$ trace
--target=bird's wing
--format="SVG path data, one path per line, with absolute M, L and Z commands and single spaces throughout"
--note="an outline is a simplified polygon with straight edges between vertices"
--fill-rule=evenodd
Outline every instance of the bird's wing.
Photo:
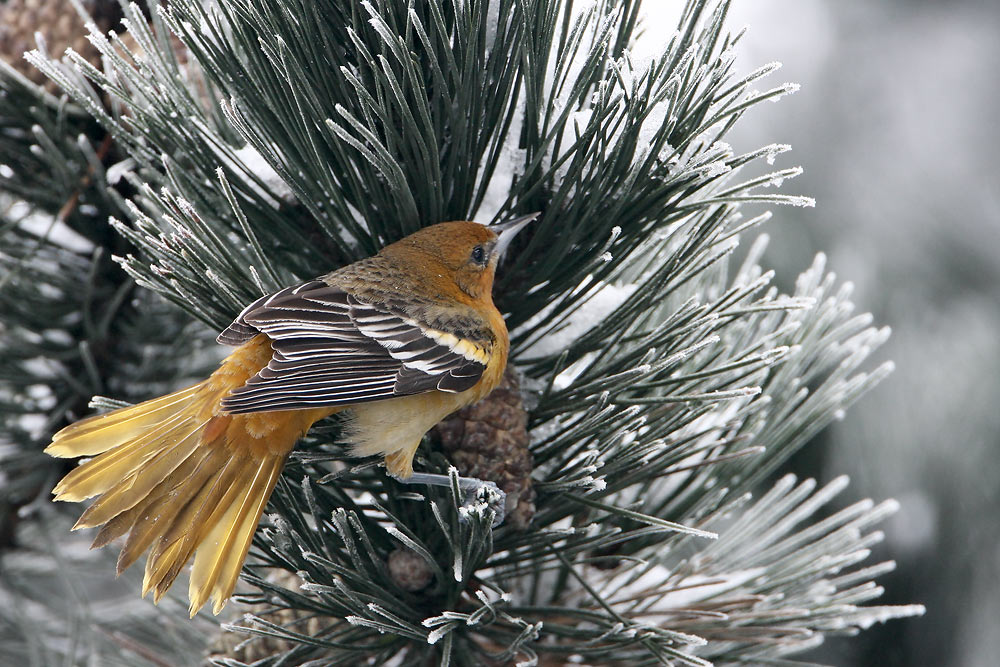
M 487 366 L 491 350 L 490 343 L 477 343 L 437 329 L 409 317 L 402 309 L 367 303 L 326 282 L 316 280 L 285 289 L 251 303 L 218 338 L 219 343 L 238 345 L 263 332 L 271 339 L 274 353 L 270 363 L 241 387 L 232 390 L 221 405 L 228 413 L 240 413 L 344 405 L 436 390 L 462 392 L 476 384 Z

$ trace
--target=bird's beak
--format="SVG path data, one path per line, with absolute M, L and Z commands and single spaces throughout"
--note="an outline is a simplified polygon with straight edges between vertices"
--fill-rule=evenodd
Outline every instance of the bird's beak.
M 498 257 L 503 255 L 518 232 L 535 219 L 541 214 L 538 212 L 517 218 L 508 222 L 491 225 L 489 228 L 499 235 L 494 251 Z

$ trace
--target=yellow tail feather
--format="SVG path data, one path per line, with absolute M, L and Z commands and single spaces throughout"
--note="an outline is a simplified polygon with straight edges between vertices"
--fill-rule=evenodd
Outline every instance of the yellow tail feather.
M 336 411 L 328 408 L 229 416 L 221 412 L 221 399 L 233 388 L 242 385 L 271 359 L 271 347 L 266 337 L 259 337 L 235 351 L 210 378 L 194 386 L 163 397 L 77 422 L 56 434 L 46 452 L 56 457 L 95 456 L 68 474 L 53 490 L 57 500 L 74 501 L 99 496 L 73 528 L 101 527 L 92 545 L 97 548 L 127 534 L 118 562 L 119 574 L 148 550 L 142 595 L 152 591 L 154 601 L 159 601 L 193 555 L 194 561 L 190 584 L 191 612 L 192 616 L 211 598 L 217 615 L 233 591 L 258 522 L 293 445 L 315 421 Z
M 213 613 L 218 614 L 233 591 L 243 562 L 249 549 L 255 529 L 283 465 L 283 460 L 274 457 L 261 462 L 251 485 L 234 499 L 221 518 L 209 532 L 204 541 L 211 548 L 200 548 L 196 553 L 189 584 L 190 613 L 193 617 L 210 596 L 213 600 Z
M 105 524 L 95 541 L 95 546 L 102 546 L 111 540 L 128 532 L 128 536 L 119 556 L 116 573 L 120 574 L 141 556 L 165 528 L 165 524 L 159 521 L 161 517 L 177 516 L 176 507 L 180 506 L 184 499 L 179 497 L 177 492 L 182 485 L 190 488 L 196 486 L 199 481 L 193 475 L 200 461 L 204 459 L 204 455 L 191 457 L 175 471 L 176 480 L 172 477 L 164 480 L 140 503 Z
M 179 424 L 138 447 L 124 445 L 103 455 L 88 465 L 82 466 L 67 475 L 54 491 L 57 500 L 80 500 L 102 494 L 99 500 L 88 509 L 73 528 L 77 529 L 101 525 L 139 502 L 191 455 L 200 443 L 197 431 L 200 424 Z M 117 459 L 105 461 L 105 457 Z
M 172 584 L 200 544 L 213 544 L 205 538 L 221 519 L 235 496 L 244 489 L 248 475 L 253 475 L 246 468 L 246 461 L 231 461 L 215 467 L 211 477 L 200 485 L 196 495 L 183 506 L 172 525 L 161 531 L 156 542 L 151 549 L 143 584 L 143 595 L 150 590 L 154 590 L 154 600 L 158 600 Z
M 80 420 L 66 427 L 54 435 L 52 442 L 44 451 L 54 457 L 65 458 L 96 455 L 105 452 L 118 445 L 147 434 L 149 429 L 180 413 L 193 402 L 197 400 L 199 392 L 203 392 L 206 381 L 171 394 L 136 405 Z

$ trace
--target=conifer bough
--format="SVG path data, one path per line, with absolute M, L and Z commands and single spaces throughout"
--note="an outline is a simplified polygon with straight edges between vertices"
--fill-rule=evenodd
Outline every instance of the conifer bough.
M 849 284 L 840 285 L 819 256 L 785 295 L 760 265 L 766 238 L 738 247 L 768 217 L 759 204 L 812 205 L 809 198 L 781 192 L 801 169 L 774 165 L 789 148 L 781 143 L 740 153 L 724 141 L 731 127 L 760 104 L 795 91 L 792 84 L 763 85 L 776 63 L 738 75 L 733 58 L 739 36 L 725 33 L 728 2 L 689 1 L 659 54 L 642 60 L 629 51 L 643 24 L 639 2 L 528 0 L 413 2 L 174 0 L 145 15 L 129 5 L 124 14 L 135 51 L 102 34 L 91 35 L 105 62 L 100 69 L 71 53 L 68 66 L 35 53 L 29 59 L 69 93 L 73 113 L 88 112 L 108 130 L 126 156 L 113 170 L 135 190 L 112 224 L 133 247 L 115 254 L 133 279 L 215 330 L 225 327 L 246 303 L 337 265 L 345 265 L 438 220 L 506 219 L 518 211 L 544 211 L 499 277 L 495 298 L 511 329 L 511 360 L 522 374 L 533 462 L 534 515 L 528 528 L 491 527 L 491 512 L 466 508 L 456 479 L 450 488 L 405 488 L 368 465 L 331 469 L 329 460 L 343 458 L 335 425 L 317 423 L 279 477 L 250 565 L 242 570 L 255 614 L 230 628 L 270 642 L 269 664 L 388 662 L 466 665 L 497 663 L 684 664 L 778 662 L 814 646 L 826 636 L 854 632 L 876 621 L 919 613 L 921 608 L 873 606 L 882 589 L 872 582 L 893 564 L 863 565 L 880 533 L 871 529 L 894 505 L 862 501 L 818 519 L 845 483 L 769 482 L 776 467 L 891 370 L 866 361 L 889 333 L 852 309 Z M 77 141 L 40 122 L 46 150 L 2 161 L 57 169 Z M 397 572 L 400 550 L 427 563 L 418 587 Z M 421 470 L 444 472 L 449 464 L 434 445 L 416 452 Z M 183 41 L 190 58 L 179 64 L 169 34 Z M 265 576 L 264 567 L 292 573 L 293 581 Z

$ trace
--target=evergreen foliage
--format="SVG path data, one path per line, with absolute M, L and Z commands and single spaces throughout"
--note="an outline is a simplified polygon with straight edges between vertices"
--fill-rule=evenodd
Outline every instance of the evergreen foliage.
M 109 183 L 105 162 L 117 154 L 102 128 L 80 108 L 50 95 L 0 61 L 0 313 L 0 417 L 0 442 L 5 447 L 0 459 L 0 527 L 4 542 L 12 539 L 17 509 L 46 489 L 62 464 L 40 453 L 51 433 L 72 418 L 84 417 L 92 395 L 107 394 L 133 401 L 172 385 L 192 364 L 164 363 L 183 350 L 180 359 L 191 359 L 190 345 L 179 345 L 179 332 L 191 329 L 188 319 L 163 307 L 162 300 L 137 289 L 113 261 L 111 254 L 125 252 L 129 245 L 105 223 L 109 216 L 125 212 L 123 194 Z
M 132 44 L 94 32 L 104 69 L 69 54 L 70 67 L 35 52 L 29 58 L 69 94 L 57 102 L 4 71 L 2 103 L 17 89 L 32 101 L 1 108 L 20 123 L 16 144 L 0 143 L 0 161 L 15 173 L 0 188 L 52 216 L 64 202 L 40 199 L 29 179 L 52 173 L 67 191 L 80 191 L 84 164 L 95 217 L 69 226 L 85 234 L 97 252 L 74 251 L 11 220 L 3 226 L 4 306 L 4 354 L 0 409 L 13 413 L 34 384 L 49 387 L 45 401 L 28 410 L 51 415 L 41 432 L 48 434 L 84 394 L 143 399 L 191 369 L 173 366 L 201 325 L 219 330 L 257 296 L 362 257 L 421 226 L 448 219 L 494 220 L 539 210 L 543 213 L 501 268 L 496 297 L 512 328 L 513 364 L 526 378 L 538 510 L 529 529 L 492 528 L 492 509 L 463 505 L 459 489 L 401 486 L 370 462 L 346 461 L 334 421 L 313 430 L 285 469 L 244 574 L 256 612 L 228 629 L 279 642 L 261 664 L 386 662 L 404 654 L 408 664 L 689 664 L 777 661 L 835 635 L 920 609 L 863 606 L 881 592 L 871 580 L 892 565 L 861 566 L 878 534 L 869 528 L 893 507 L 863 502 L 818 519 L 842 484 L 767 480 L 779 465 L 890 370 L 865 363 L 888 333 L 853 311 L 849 293 L 818 258 L 786 295 L 760 266 L 766 236 L 738 255 L 738 241 L 770 215 L 741 213 L 760 204 L 812 205 L 809 198 L 775 192 L 801 169 L 770 167 L 787 146 L 773 145 L 740 154 L 722 140 L 744 112 L 794 90 L 789 83 L 757 91 L 775 64 L 738 76 L 725 20 L 729 3 L 690 0 L 661 54 L 642 61 L 628 51 L 641 24 L 638 1 L 470 0 L 411 2 L 172 0 L 168 6 L 124 7 Z M 406 591 L 387 563 L 400 548 L 416 553 L 434 576 L 428 589 Z M 109 170 L 79 133 L 93 120 L 113 139 L 118 158 Z M 418 455 L 417 469 L 448 473 L 448 462 L 429 440 Z M 39 457 L 37 439 L 22 437 L 16 418 L 1 436 L 18 442 L 16 457 Z M 105 277 L 108 250 L 141 288 Z M 106 339 L 122 352 L 94 364 L 93 341 Z M 27 360 L 59 359 L 66 370 L 51 378 Z M 148 366 L 125 361 L 145 349 Z M 156 292 L 184 311 L 152 302 Z M 170 33 L 183 41 L 185 58 L 179 58 Z

